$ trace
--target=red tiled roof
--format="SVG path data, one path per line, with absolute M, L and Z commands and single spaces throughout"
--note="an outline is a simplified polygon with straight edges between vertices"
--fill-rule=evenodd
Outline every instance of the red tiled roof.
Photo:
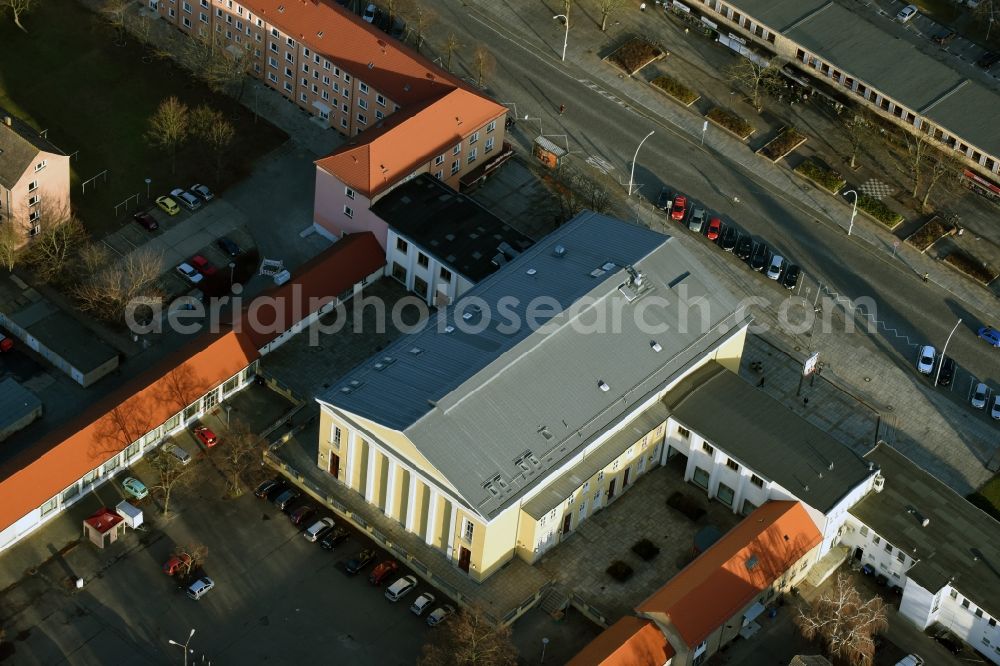
M 688 646 L 696 646 L 713 631 L 735 615 L 821 541 L 822 536 L 801 503 L 788 501 L 770 501 L 754 511 L 710 548 L 698 557 L 637 608 L 638 613 L 665 615 L 676 628 Z
M 86 523 L 103 534 L 107 532 L 124 519 L 120 515 L 112 511 L 106 507 L 103 507 L 85 520 Z
M 164 422 L 194 400 L 239 372 L 260 356 L 248 338 L 230 331 L 222 334 L 203 334 L 191 344 L 161 363 L 138 376 L 90 407 L 83 415 L 54 432 L 3 465 L 0 486 L 0 530 L 4 529 L 36 509 L 146 433 Z
M 434 156 L 448 151 L 465 137 L 505 113 L 506 108 L 469 91 L 457 87 L 441 97 L 395 113 L 372 128 L 356 137 L 329 155 L 316 161 L 317 165 L 337 177 L 346 185 L 370 198 L 412 172 L 415 168 L 428 161 Z
M 285 331 L 385 265 L 385 253 L 372 231 L 346 235 L 331 247 L 302 266 L 292 280 L 261 295 L 245 308 L 240 328 L 252 341 L 256 349 L 261 349 Z M 248 312 L 252 308 L 252 316 L 248 317 Z
M 674 656 L 674 651 L 667 641 L 664 635 L 652 621 L 627 615 L 601 633 L 570 660 L 566 666 L 661 666 Z

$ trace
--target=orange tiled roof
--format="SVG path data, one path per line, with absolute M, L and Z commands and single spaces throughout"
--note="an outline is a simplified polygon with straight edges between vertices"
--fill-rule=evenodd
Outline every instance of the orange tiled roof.
M 93 405 L 84 415 L 51 434 L 4 465 L 0 485 L 0 530 L 4 529 L 36 509 L 146 433 L 161 424 L 211 388 L 220 385 L 259 357 L 249 338 L 230 332 L 217 335 L 202 334 L 196 341 L 161 364 L 150 369 Z
M 253 342 L 255 348 L 260 349 L 303 319 L 385 265 L 385 253 L 372 232 L 364 232 L 345 236 L 328 249 L 302 266 L 292 280 L 263 294 L 260 298 L 273 299 L 274 307 L 254 307 L 252 322 L 247 320 L 247 310 L 252 304 L 244 309 L 244 320 L 240 328 Z
M 821 541 L 822 536 L 801 503 L 789 501 L 770 501 L 757 509 L 639 606 L 636 610 L 642 614 L 663 614 L 675 626 L 688 646 L 695 646 L 744 607 L 762 591 L 766 589 L 804 555 Z
M 632 616 L 626 616 L 601 633 L 568 662 L 566 666 L 663 666 L 675 653 L 662 633 L 652 621 Z
M 318 166 L 335 175 L 346 185 L 370 198 L 412 172 L 417 167 L 439 154 L 447 152 L 444 169 L 451 165 L 450 150 L 466 136 L 506 112 L 506 108 L 478 95 L 461 88 L 455 88 L 441 97 L 395 113 L 317 162 Z M 463 152 L 457 159 L 466 159 Z

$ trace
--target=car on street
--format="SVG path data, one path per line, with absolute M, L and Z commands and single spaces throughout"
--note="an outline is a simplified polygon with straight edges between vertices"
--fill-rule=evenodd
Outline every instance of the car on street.
M 718 245 L 726 252 L 733 252 L 736 247 L 738 239 L 738 233 L 734 226 L 727 226 L 723 231 Z
M 273 499 L 278 492 L 283 492 L 288 489 L 288 483 L 281 479 L 270 479 L 258 485 L 254 492 L 255 496 L 261 499 Z
M 11 350 L 14 346 L 13 339 L 7 336 L 0 332 L 0 352 L 7 352 Z
M 947 46 L 956 36 L 956 32 L 947 28 L 941 28 L 931 38 L 933 42 L 943 47 Z
M 934 640 L 940 644 L 947 650 L 954 655 L 959 655 L 962 651 L 961 641 L 956 636 L 946 629 L 941 629 L 934 634 Z
M 977 334 L 978 338 L 988 343 L 994 347 L 1000 347 L 1000 332 L 989 326 L 979 327 Z
M 186 592 L 189 597 L 195 600 L 198 600 L 214 588 L 215 584 L 211 578 L 207 577 L 202 577 L 195 581 L 188 587 Z
M 315 542 L 319 539 L 335 526 L 335 521 L 328 516 L 316 521 L 305 530 L 302 534 L 306 541 Z
M 984 409 L 986 405 L 989 393 L 989 387 L 984 383 L 979 381 L 974 388 L 970 401 L 972 407 L 978 410 Z
M 374 585 L 381 585 L 387 577 L 394 573 L 398 570 L 399 566 L 398 561 L 390 559 L 380 563 L 374 568 L 369 576 L 369 582 Z
M 168 442 L 163 445 L 164 451 L 175 458 L 182 465 L 186 465 L 191 462 L 191 456 L 184 448 L 173 442 Z
M 320 541 L 320 546 L 325 550 L 333 550 L 341 543 L 347 540 L 349 536 L 349 532 L 346 528 L 338 526 L 334 529 L 326 532 Z
M 193 266 L 186 262 L 180 264 L 176 267 L 176 271 L 189 282 L 192 284 L 199 284 L 203 279 L 203 275 L 196 270 Z
M 717 241 L 720 237 L 722 226 L 721 219 L 717 217 L 712 217 L 709 221 L 706 236 L 710 241 Z
M 307 523 L 316 513 L 316 509 L 309 505 L 302 505 L 289 514 L 289 519 L 293 525 L 300 526 Z
M 190 263 L 201 273 L 206 276 L 210 276 L 216 273 L 216 269 L 203 255 L 196 255 L 191 258 Z
M 187 571 L 191 562 L 191 556 L 186 553 L 179 553 L 170 557 L 162 566 L 162 571 L 166 574 L 170 576 Z
M 933 373 L 935 367 L 936 351 L 934 347 L 929 345 L 924 345 L 919 348 L 916 366 L 918 371 L 922 374 L 929 375 Z
M 301 496 L 297 490 L 289 488 L 276 495 L 272 501 L 275 506 L 280 510 L 284 511 L 289 508 L 292 503 Z
M 158 223 L 149 212 L 138 212 L 133 214 L 132 218 L 137 224 L 150 231 L 158 230 Z
M 739 240 L 735 248 L 735 253 L 738 258 L 745 261 L 750 258 L 753 248 L 753 239 L 749 236 L 742 236 Z
M 778 255 L 773 255 L 766 272 L 766 275 L 769 279 L 777 281 L 781 277 L 784 265 L 784 260 L 782 256 Z
M 214 199 L 214 195 L 208 187 L 202 184 L 195 184 L 189 190 L 206 202 Z
M 976 62 L 977 66 L 983 69 L 989 69 L 998 62 L 1000 62 L 1000 52 L 994 52 L 987 52 Z
M 431 612 L 426 621 L 427 625 L 432 627 L 437 626 L 446 621 L 455 611 L 454 607 L 448 604 L 446 604 Z
M 687 197 L 681 194 L 677 194 L 674 198 L 670 214 L 671 219 L 681 222 L 683 221 L 687 213 Z
M 990 414 L 992 418 L 996 420 L 1000 420 L 1000 394 L 996 394 L 993 399 L 991 405 Z
M 688 223 L 688 229 L 696 233 L 701 233 L 707 215 L 705 209 L 700 207 L 694 208 Z
M 902 23 L 906 23 L 913 19 L 918 13 L 918 9 L 916 5 L 911 4 L 904 7 L 896 14 L 896 20 Z
M 140 500 L 148 496 L 149 492 L 146 486 L 139 480 L 133 477 L 126 477 L 122 483 L 125 493 L 136 499 Z
M 387 588 L 384 595 L 389 602 L 396 602 L 414 590 L 417 584 L 417 580 L 415 576 L 411 575 L 407 575 L 398 579 Z
M 366 7 L 362 17 L 365 22 L 372 23 L 374 22 L 379 12 L 377 7 L 373 2 Z
M 350 575 L 356 575 L 362 571 L 376 559 L 378 553 L 373 549 L 363 549 L 348 561 L 345 565 L 345 571 Z
M 950 385 L 954 377 L 956 368 L 956 363 L 951 357 L 943 356 L 940 362 L 940 367 L 938 377 L 938 385 L 946 387 Z
M 213 431 L 206 426 L 198 426 L 193 429 L 193 433 L 202 444 L 207 448 L 211 448 L 218 444 L 219 440 Z
M 435 596 L 429 592 L 423 592 L 414 601 L 410 608 L 411 612 L 418 616 L 422 615 L 426 611 L 431 607 L 435 600 Z
M 160 196 L 155 201 L 156 205 L 162 210 L 171 216 L 176 215 L 181 211 L 178 205 L 174 200 L 167 196 Z
M 671 194 L 669 189 L 663 186 L 660 191 L 655 204 L 657 208 L 664 211 L 668 211 L 671 207 Z
M 755 247 L 750 257 L 750 267 L 756 271 L 763 271 L 767 262 L 766 261 L 768 254 L 768 248 L 763 242 L 759 242 Z
M 226 237 L 220 237 L 216 242 L 217 247 L 227 254 L 231 257 L 237 257 L 241 252 L 239 246 L 232 240 Z
M 194 211 L 201 207 L 201 200 L 197 197 L 189 192 L 180 188 L 178 188 L 171 191 L 171 197 L 178 201 L 187 208 L 192 211 Z
M 800 276 L 801 270 L 799 266 L 792 264 L 785 269 L 785 273 L 781 284 L 787 289 L 792 290 L 797 286 Z

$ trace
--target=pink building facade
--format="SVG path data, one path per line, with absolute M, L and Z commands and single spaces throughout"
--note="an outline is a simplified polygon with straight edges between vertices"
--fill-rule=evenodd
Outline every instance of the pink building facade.
M 12 224 L 25 239 L 38 233 L 44 226 L 47 220 L 63 219 L 70 214 L 70 173 L 69 158 L 38 134 L 36 129 L 0 110 L 0 219 L 0 225 Z

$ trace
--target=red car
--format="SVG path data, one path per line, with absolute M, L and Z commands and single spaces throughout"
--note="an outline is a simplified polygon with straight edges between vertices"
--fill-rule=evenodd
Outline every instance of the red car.
M 673 220 L 679 221 L 683 221 L 687 212 L 687 197 L 678 193 L 674 198 L 670 215 Z
M 370 574 L 369 578 L 369 582 L 374 585 L 379 585 L 383 583 L 386 578 L 398 571 L 399 565 L 396 560 L 385 560 L 377 565 Z
M 158 222 L 147 212 L 138 212 L 133 215 L 133 220 L 141 226 L 150 231 L 158 229 Z
M 191 556 L 186 553 L 180 553 L 182 554 L 171 556 L 164 564 L 162 569 L 165 574 L 172 576 L 176 574 L 187 570 L 191 562 Z
M 191 258 L 190 263 L 201 273 L 207 277 L 216 273 L 216 268 L 205 258 L 201 255 L 196 255 Z
M 218 443 L 218 439 L 212 430 L 205 426 L 199 426 L 194 429 L 194 434 L 202 443 L 207 448 L 213 447 Z
M 715 241 L 720 237 L 722 225 L 720 218 L 716 217 L 712 217 L 709 222 L 706 235 L 709 240 Z
M 314 516 L 316 512 L 314 508 L 307 505 L 298 508 L 289 515 L 289 518 L 293 525 L 301 526 Z
M 6 336 L 2 333 L 0 333 L 0 352 L 5 352 L 9 351 L 13 348 L 14 344 L 12 339 Z

